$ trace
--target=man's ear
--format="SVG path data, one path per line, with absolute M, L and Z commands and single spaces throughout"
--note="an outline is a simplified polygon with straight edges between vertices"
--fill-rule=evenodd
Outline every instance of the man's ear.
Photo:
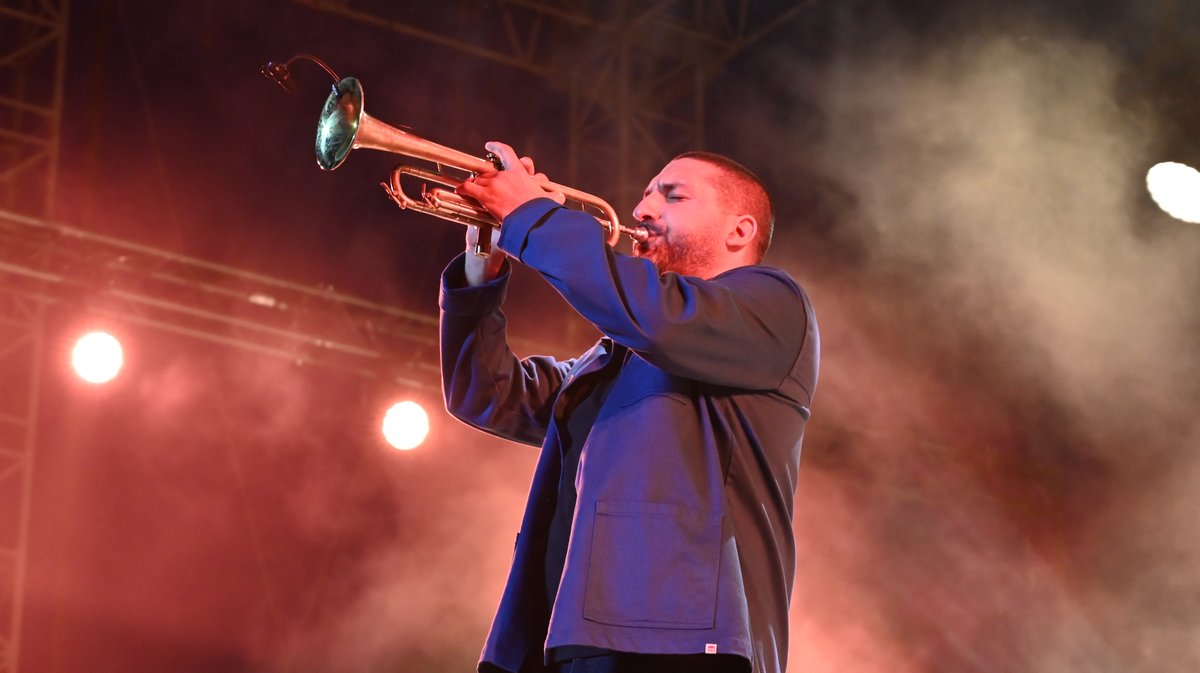
M 758 223 L 752 215 L 745 214 L 733 216 L 732 226 L 728 231 L 727 237 L 725 242 L 728 249 L 735 252 L 743 250 L 752 243 L 758 233 Z

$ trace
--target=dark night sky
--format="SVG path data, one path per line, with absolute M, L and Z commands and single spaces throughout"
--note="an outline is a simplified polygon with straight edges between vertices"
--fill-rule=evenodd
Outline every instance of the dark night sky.
M 769 261 L 792 272 L 813 296 L 823 333 L 822 378 L 805 448 L 796 524 L 800 544 L 789 669 L 806 673 L 1195 670 L 1200 663 L 1200 538 L 1193 523 L 1200 461 L 1200 339 L 1200 230 L 1155 211 L 1139 181 L 1157 159 L 1200 160 L 1195 95 L 1200 69 L 1196 3 L 821 1 L 729 63 L 711 82 L 706 109 L 708 145 L 759 170 L 777 197 L 780 226 Z M 80 318 L 64 308 L 52 316 L 37 460 L 22 671 L 471 671 L 503 579 L 535 453 L 475 434 L 437 413 L 431 443 L 409 454 L 384 448 L 370 426 L 393 389 L 144 329 L 127 331 L 132 362 L 115 385 L 92 390 L 70 380 L 59 359 Z M 115 0 L 73 5 L 57 221 L 153 247 L 432 314 L 439 270 L 461 248 L 461 227 L 398 211 L 377 186 L 396 159 L 361 150 L 333 174 L 316 168 L 311 139 L 328 80 L 315 66 L 295 65 L 300 91 L 290 96 L 259 75 L 260 65 L 304 50 L 364 82 L 370 114 L 464 152 L 506 139 L 554 177 L 565 172 L 566 97 L 535 76 L 283 1 L 139 3 Z M 558 345 L 571 321 L 555 294 L 530 273 L 521 273 L 509 301 L 517 334 Z M 497 15 L 492 3 L 408 7 L 435 19 L 458 14 L 464 40 Z M 399 3 L 370 3 L 396 15 Z

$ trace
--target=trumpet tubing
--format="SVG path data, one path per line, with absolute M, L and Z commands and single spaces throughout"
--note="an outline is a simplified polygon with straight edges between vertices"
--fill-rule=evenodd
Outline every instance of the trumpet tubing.
M 325 170 L 334 170 L 342 164 L 351 150 L 365 148 L 398 154 L 430 162 L 437 166 L 437 171 L 409 165 L 396 166 L 388 181 L 381 183 L 390 197 L 401 207 L 462 224 L 484 228 L 499 227 L 500 223 L 476 201 L 459 195 L 455 191 L 465 178 L 500 168 L 493 161 L 446 147 L 389 125 L 367 114 L 364 109 L 362 87 L 356 78 L 345 78 L 338 82 L 326 102 L 319 121 L 316 142 L 317 163 Z M 547 181 L 538 181 L 544 189 L 564 194 L 569 205 L 592 215 L 607 233 L 607 242 L 614 246 L 623 233 L 636 241 L 644 241 L 649 234 L 643 227 L 624 227 L 612 206 L 600 198 L 573 188 Z M 409 197 L 402 184 L 405 175 L 424 182 L 419 198 Z M 486 254 L 490 237 L 481 234 L 479 254 Z M 463 173 L 465 177 L 457 178 L 448 169 Z M 430 187 L 427 183 L 437 183 L 442 187 Z

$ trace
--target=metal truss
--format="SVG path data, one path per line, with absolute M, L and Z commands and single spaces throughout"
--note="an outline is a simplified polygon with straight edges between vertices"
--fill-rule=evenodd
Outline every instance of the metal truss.
M 51 305 L 65 305 L 83 314 L 104 318 L 113 323 L 137 325 L 283 359 L 302 367 L 329 368 L 398 386 L 435 392 L 441 388 L 438 361 L 438 317 L 373 302 L 324 288 L 308 286 L 10 212 L 0 210 L 0 285 L 12 294 Z M 546 351 L 547 344 L 516 338 L 513 343 L 521 349 Z
M 4 583 L 0 590 L 0 672 L 15 672 L 19 661 L 33 466 L 40 378 L 41 354 L 43 348 L 45 304 L 34 297 L 18 295 L 0 284 L 0 380 L 4 381 L 4 391 L 0 396 L 0 574 Z
M 53 202 L 60 133 L 68 12 L 68 0 L 0 0 L 0 208 L 34 217 L 47 217 Z M 0 271 L 0 381 L 5 382 L 0 392 L 0 673 L 15 673 L 19 667 L 32 486 L 46 305 L 37 293 L 22 293 L 9 283 L 7 274 Z M 11 246 L 0 238 L 0 249 L 6 257 Z M 36 265 L 39 261 L 31 256 L 22 263 Z M 29 280 L 35 285 L 42 281 L 34 277 Z
M 619 212 L 629 212 L 650 172 L 679 152 L 704 146 L 704 99 L 707 82 L 727 60 L 797 16 L 813 0 L 673 0 L 590 2 L 579 0 L 498 0 L 494 3 L 460 0 L 448 11 L 443 3 L 435 10 L 407 5 L 392 7 L 365 0 L 297 0 L 293 2 L 538 75 L 569 95 L 568 182 L 613 201 Z
M 310 287 L 9 212 L 0 211 L 0 283 L 11 293 L 49 304 L 62 305 L 121 324 L 133 324 L 288 360 L 299 366 L 327 367 L 404 386 L 428 389 L 438 387 L 437 350 L 437 317 L 362 300 L 319 287 Z
M 58 151 L 65 59 L 68 0 L 0 0 L 0 207 L 35 216 L 47 215 L 54 196 L 54 181 Z

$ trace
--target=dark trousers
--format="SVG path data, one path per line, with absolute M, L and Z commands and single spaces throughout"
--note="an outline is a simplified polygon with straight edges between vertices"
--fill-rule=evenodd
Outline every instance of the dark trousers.
M 720 654 L 708 655 L 704 654 L 686 655 L 650 655 L 618 653 L 575 659 L 555 664 L 549 669 L 555 673 L 750 673 L 749 661 L 736 655 Z

